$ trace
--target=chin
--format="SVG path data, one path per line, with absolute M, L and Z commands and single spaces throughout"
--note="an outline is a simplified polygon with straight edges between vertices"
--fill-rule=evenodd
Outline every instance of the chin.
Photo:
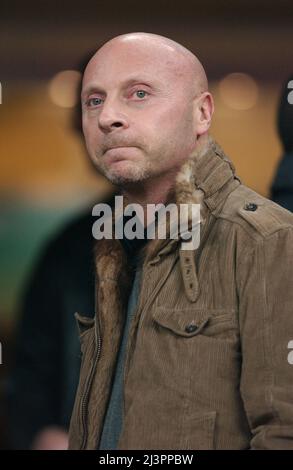
M 141 168 L 138 166 L 130 165 L 127 167 L 126 166 L 119 168 L 110 168 L 105 171 L 105 176 L 114 184 L 121 185 L 129 183 L 134 183 L 138 182 L 143 181 L 148 178 L 149 174 L 146 168 Z
M 130 174 L 121 174 L 109 172 L 105 175 L 108 180 L 112 183 L 117 185 L 121 185 L 143 181 L 143 180 L 147 178 L 141 176 Z

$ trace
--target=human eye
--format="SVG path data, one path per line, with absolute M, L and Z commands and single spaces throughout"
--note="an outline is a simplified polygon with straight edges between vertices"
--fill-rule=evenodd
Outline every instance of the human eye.
M 148 94 L 145 90 L 137 90 L 136 92 L 135 90 L 135 94 L 138 98 L 142 99 L 145 98 Z
M 150 93 L 149 94 L 146 90 L 142 89 L 139 89 L 135 90 L 132 94 L 133 97 L 134 95 L 134 98 L 140 100 L 144 100 Z
M 103 99 L 99 97 L 91 97 L 86 100 L 86 106 L 90 108 L 97 107 L 101 105 L 103 101 Z

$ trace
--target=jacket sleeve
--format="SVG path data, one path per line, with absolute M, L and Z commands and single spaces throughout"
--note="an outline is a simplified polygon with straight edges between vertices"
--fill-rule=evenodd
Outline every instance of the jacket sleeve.
M 242 368 L 240 389 L 252 434 L 251 449 L 293 449 L 293 364 L 290 364 L 290 347 L 289 342 L 293 340 L 293 233 L 292 228 L 284 228 L 254 243 L 254 247 L 247 250 L 246 255 L 242 258 L 238 273 L 239 316 L 242 353 Z

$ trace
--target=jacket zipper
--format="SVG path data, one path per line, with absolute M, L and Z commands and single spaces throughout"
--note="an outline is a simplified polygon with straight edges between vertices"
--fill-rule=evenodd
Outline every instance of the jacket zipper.
M 85 449 L 87 441 L 88 435 L 86 423 L 87 417 L 87 412 L 88 398 L 89 392 L 91 387 L 94 374 L 100 356 L 101 348 L 100 324 L 98 324 L 97 346 L 95 349 L 95 357 L 93 363 L 88 380 L 86 384 L 85 391 L 82 397 L 81 402 L 81 411 L 82 431 L 83 439 L 80 450 Z M 98 322 L 98 318 L 96 315 L 97 320 Z

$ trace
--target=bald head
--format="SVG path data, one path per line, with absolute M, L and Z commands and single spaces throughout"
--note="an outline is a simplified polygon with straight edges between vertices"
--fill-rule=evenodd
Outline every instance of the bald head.
M 181 45 L 164 37 L 147 33 L 130 33 L 113 38 L 102 46 L 91 59 L 84 72 L 82 91 L 83 129 L 89 154 L 97 167 L 114 183 L 121 184 L 140 182 L 168 175 L 172 179 L 182 163 L 196 146 L 198 137 L 207 132 L 210 124 L 213 109 L 212 98 L 208 90 L 207 78 L 201 63 L 192 53 Z
M 157 60 L 160 65 L 166 67 L 169 72 L 179 79 L 186 90 L 191 89 L 198 93 L 204 92 L 208 90 L 208 83 L 205 71 L 199 59 L 189 50 L 180 44 L 166 37 L 150 33 L 136 32 L 117 36 L 105 43 L 96 53 L 89 62 L 85 72 L 87 73 L 101 61 L 108 54 L 120 52 L 122 58 L 128 55 L 132 51 L 142 54 L 142 61 L 147 58 L 151 61 Z

